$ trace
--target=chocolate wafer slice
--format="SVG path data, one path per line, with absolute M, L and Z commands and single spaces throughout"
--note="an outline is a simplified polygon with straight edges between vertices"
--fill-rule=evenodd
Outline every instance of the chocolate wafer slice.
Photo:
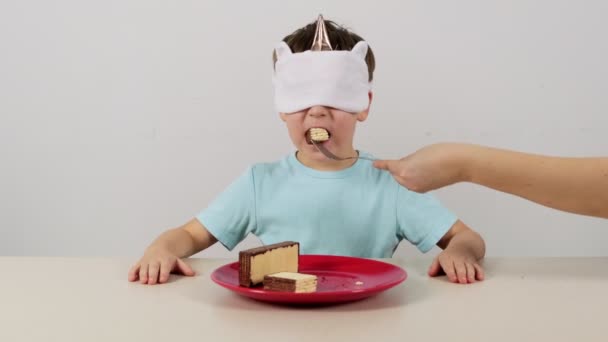
M 306 293 L 315 292 L 317 285 L 317 276 L 308 274 L 285 272 L 278 273 L 265 276 L 263 282 L 265 291 L 266 290 L 285 292 Z
M 249 287 L 262 283 L 266 275 L 282 272 L 298 272 L 299 246 L 299 242 L 288 241 L 279 243 L 245 250 L 239 253 L 239 285 Z

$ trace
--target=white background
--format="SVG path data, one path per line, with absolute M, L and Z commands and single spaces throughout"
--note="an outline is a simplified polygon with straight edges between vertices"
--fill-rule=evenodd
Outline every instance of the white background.
M 463 141 L 544 154 L 571 156 L 608 155 L 607 120 L 608 3 L 601 1 L 346 1 L 162 1 L 126 0 L 116 1 L 1 1 L 0 7 L 0 255 L 103 256 L 137 256 L 162 231 L 190 220 L 251 163 L 278 159 L 293 150 L 286 131 L 272 107 L 271 52 L 277 42 L 292 31 L 314 20 L 319 13 L 354 30 L 368 41 L 376 54 L 375 95 L 369 120 L 358 127 L 355 147 L 388 158 L 400 157 L 432 142 Z M 489 256 L 608 255 L 608 221 L 563 213 L 470 184 L 461 184 L 435 192 L 444 204 L 485 237 Z M 236 250 L 259 244 L 251 236 L 232 253 L 217 244 L 200 256 L 235 256 Z M 397 256 L 415 256 L 419 253 L 406 242 L 397 250 Z

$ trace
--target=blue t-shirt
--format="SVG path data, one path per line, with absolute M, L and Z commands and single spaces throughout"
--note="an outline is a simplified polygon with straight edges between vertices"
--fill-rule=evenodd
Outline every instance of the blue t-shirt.
M 379 258 L 391 257 L 401 240 L 406 239 L 424 253 L 429 251 L 445 234 L 457 220 L 456 216 L 440 204 L 433 196 L 410 191 L 398 184 L 388 172 L 375 168 L 369 160 L 358 160 L 349 168 L 338 171 L 318 171 L 303 165 L 296 157 L 294 153 L 277 162 L 255 164 L 237 179 L 204 210 L 196 218 L 230 251 L 250 233 L 258 237 L 265 245 L 289 240 L 300 242 L 300 254 L 324 254 Z

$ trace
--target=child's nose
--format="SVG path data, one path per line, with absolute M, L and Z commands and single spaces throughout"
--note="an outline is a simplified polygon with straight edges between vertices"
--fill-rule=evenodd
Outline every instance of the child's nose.
M 308 109 L 307 114 L 313 117 L 322 117 L 328 115 L 328 111 L 326 107 L 322 106 L 313 106 Z

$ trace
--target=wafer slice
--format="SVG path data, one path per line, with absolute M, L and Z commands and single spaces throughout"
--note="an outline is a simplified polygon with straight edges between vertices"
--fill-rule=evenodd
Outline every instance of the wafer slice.
M 245 250 L 239 253 L 239 285 L 249 287 L 254 286 L 263 282 L 264 276 L 280 272 L 298 272 L 299 248 L 299 243 L 291 241 L 287 241 L 279 243 Z
M 309 132 L 310 132 L 310 139 L 316 142 L 326 141 L 329 139 L 329 135 L 328 131 L 323 128 L 311 128 Z
M 317 278 L 315 275 L 287 272 L 282 272 L 265 276 L 263 282 L 265 291 L 266 290 L 278 291 L 283 292 L 306 293 L 316 292 Z

